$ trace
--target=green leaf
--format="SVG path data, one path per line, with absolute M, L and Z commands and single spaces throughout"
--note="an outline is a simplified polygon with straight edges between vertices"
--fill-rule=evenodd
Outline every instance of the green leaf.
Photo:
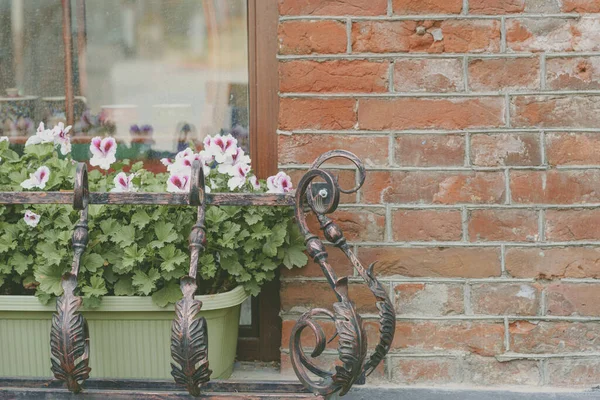
M 305 247 L 303 238 L 297 226 L 294 224 L 289 230 L 289 235 L 288 239 L 289 243 L 287 247 L 279 249 L 278 254 L 282 260 L 284 266 L 290 269 L 294 267 L 302 267 L 306 265 L 308 261 L 308 258 L 305 252 L 306 248 Z
M 131 220 L 132 224 L 140 228 L 143 228 L 150 223 L 151 219 L 147 212 L 143 209 L 138 209 L 134 215 L 133 215 Z
M 153 294 L 152 297 L 153 302 L 160 307 L 164 307 L 169 304 L 173 304 L 182 298 L 182 292 L 179 285 L 175 283 L 168 283 L 167 285 Z
M 24 154 L 32 155 L 40 159 L 48 157 L 51 155 L 54 149 L 54 143 L 46 143 L 44 144 L 39 144 L 27 146 L 24 149 Z
M 209 253 L 203 253 L 199 258 L 199 271 L 200 275 L 203 279 L 207 279 L 214 278 L 216 274 L 217 268 L 213 254 Z
M 126 225 L 120 227 L 113 235 L 112 233 L 112 238 L 114 242 L 123 246 L 129 246 L 135 242 L 135 228 L 130 225 Z
M 272 228 L 271 235 L 268 237 L 266 242 L 263 246 L 263 251 L 266 255 L 270 257 L 274 257 L 277 255 L 278 249 L 284 242 L 286 235 L 287 225 L 280 223 Z
M 173 244 L 169 244 L 163 248 L 158 252 L 163 261 L 160 266 L 163 271 L 172 272 L 175 268 L 184 264 L 187 259 L 187 256 L 181 250 L 177 249 Z
M 60 265 L 63 259 L 66 255 L 66 249 L 58 249 L 55 244 L 47 241 L 39 243 L 36 247 L 37 252 L 38 256 L 38 259 L 42 259 L 44 264 L 55 265 Z
M 121 264 L 114 264 L 113 267 L 114 271 L 119 274 L 123 274 L 128 273 L 132 271 L 133 267 L 143 262 L 145 258 L 146 250 L 144 249 L 138 249 L 137 243 L 125 249 L 123 255 Z
M 54 264 L 42 264 L 34 271 L 34 275 L 36 279 L 40 284 L 39 289 L 43 292 L 57 296 L 61 295 L 63 291 L 61 284 L 61 278 L 66 269 L 61 266 Z
M 98 254 L 91 253 L 85 253 L 82 258 L 82 268 L 92 273 L 97 271 L 98 269 L 103 267 L 105 262 L 104 258 Z
M 212 230 L 213 229 L 218 229 L 220 224 L 228 219 L 228 214 L 224 211 L 217 207 L 208 207 L 206 212 L 205 219 L 207 223 L 208 228 Z
M 158 240 L 159 241 L 164 243 L 168 243 L 172 242 L 177 239 L 177 232 L 173 230 L 174 226 L 172 223 L 168 223 L 164 221 L 158 221 L 155 226 L 155 233 Z
M 133 277 L 132 282 L 133 286 L 136 288 L 137 292 L 142 294 L 147 295 L 156 287 L 155 283 L 160 277 L 159 271 L 155 268 L 151 268 L 147 274 L 139 270 L 136 271 Z
M 25 256 L 20 252 L 15 252 L 11 258 L 9 259 L 8 263 L 12 268 L 16 272 L 21 275 L 28 270 L 29 266 L 33 264 L 33 257 L 30 255 Z
M 132 278 L 129 276 L 125 276 L 120 278 L 117 282 L 114 287 L 114 294 L 117 296 L 133 296 L 135 293 L 132 282 Z
M 90 280 L 90 285 L 82 287 L 82 291 L 85 297 L 99 297 L 103 296 L 108 293 L 105 284 L 105 280 L 100 276 L 92 276 Z

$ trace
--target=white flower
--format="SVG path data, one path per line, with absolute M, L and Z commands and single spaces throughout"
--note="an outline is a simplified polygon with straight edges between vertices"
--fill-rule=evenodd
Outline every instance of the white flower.
M 54 143 L 54 134 L 53 130 L 45 129 L 43 121 L 41 122 L 38 127 L 35 135 L 28 138 L 24 146 L 47 143 Z
M 235 153 L 225 155 L 225 160 L 223 163 L 219 164 L 218 169 L 219 173 L 226 173 L 234 177 L 234 173 L 235 167 L 239 164 L 250 164 L 251 160 L 249 156 L 245 154 L 244 150 L 238 147 L 237 147 Z
M 91 142 L 90 146 L 90 150 L 93 156 L 90 160 L 90 164 L 93 166 L 98 166 L 102 169 L 107 170 L 109 169 L 112 163 L 116 162 L 116 158 L 115 156 L 117 148 L 117 144 L 114 138 L 110 137 L 100 138 L 102 137 L 94 137 Z
M 269 177 L 267 180 L 267 185 L 268 189 L 267 193 L 271 193 L 280 194 L 286 193 L 292 190 L 292 184 L 291 179 L 288 175 L 283 172 L 279 172 L 277 175 Z
M 195 153 L 189 148 L 177 154 L 175 160 L 171 164 L 167 165 L 167 170 L 173 174 L 183 174 L 190 175 L 192 166 L 194 161 L 199 160 L 203 167 L 204 176 L 209 176 L 211 169 L 207 164 L 206 159 L 203 155 L 199 153 Z
M 261 186 L 259 180 L 258 182 L 258 178 L 254 175 L 253 176 L 249 178 L 249 181 L 253 187 L 254 190 L 259 190 Z
M 71 147 L 70 138 L 68 134 L 72 127 L 72 126 L 65 127 L 63 123 L 59 122 L 53 129 L 52 131 L 54 139 L 54 143 L 61 146 L 61 154 L 64 155 L 71 153 Z
M 35 173 L 30 174 L 30 178 L 22 182 L 21 186 L 26 189 L 31 189 L 36 187 L 42 189 L 44 189 L 49 179 L 50 173 L 49 168 L 45 166 L 41 166 L 41 167 L 37 169 Z
M 130 174 L 129 176 L 123 172 L 119 172 L 115 177 L 113 181 L 116 186 L 109 191 L 114 192 L 134 192 L 138 189 L 133 185 L 133 180 L 136 174 Z
M 0 136 L 0 142 L 8 141 L 6 142 L 10 141 L 9 140 L 8 136 Z
M 173 164 L 173 162 L 168 158 L 162 158 L 160 161 L 163 165 L 168 167 L 169 166 Z
M 183 174 L 173 174 L 168 178 L 167 185 L 167 191 L 174 193 L 185 193 L 189 192 L 190 184 L 190 176 Z
M 29 226 L 33 228 L 37 226 L 40 220 L 40 216 L 29 210 L 28 209 L 25 213 L 24 218 L 25 223 Z
M 232 155 L 237 152 L 237 140 L 230 134 L 225 136 L 217 135 L 213 138 L 207 136 L 204 141 L 205 150 L 203 154 L 206 158 L 213 157 L 217 163 L 223 163 L 226 161 L 227 157 Z
M 249 165 L 239 164 L 234 167 L 233 175 L 228 181 L 228 186 L 230 190 L 234 190 L 243 186 L 246 182 L 246 178 L 251 168 Z

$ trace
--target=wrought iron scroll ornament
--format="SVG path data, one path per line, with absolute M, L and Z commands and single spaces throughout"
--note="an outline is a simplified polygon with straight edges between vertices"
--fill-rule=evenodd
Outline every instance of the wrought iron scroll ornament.
M 190 265 L 189 274 L 181 278 L 181 289 L 184 297 L 175 305 L 176 317 L 172 324 L 171 347 L 172 358 L 175 362 L 171 362 L 173 376 L 176 383 L 183 385 L 192 396 L 200 396 L 200 386 L 209 381 L 211 373 L 208 361 L 208 337 L 206 319 L 198 316 L 202 306 L 202 302 L 193 298 L 198 287 L 196 282 L 199 256 L 205 248 L 206 240 L 206 233 L 204 224 L 206 203 L 203 170 L 199 162 L 194 161 L 192 168 L 190 195 L 189 204 L 198 207 L 197 222 L 193 227 L 189 237 L 190 259 Z
M 51 370 L 57 379 L 65 381 L 69 390 L 75 393 L 81 392 L 81 383 L 88 378 L 91 370 L 89 366 L 89 336 L 87 322 L 79 312 L 82 302 L 82 297 L 74 295 L 77 284 L 77 277 L 79 272 L 81 259 L 88 241 L 88 202 L 89 196 L 87 170 L 85 164 L 81 163 L 77 165 L 73 202 L 74 208 L 80 210 L 80 219 L 74 229 L 72 241 L 74 253 L 71 271 L 64 274 L 61 280 L 63 294 L 57 299 L 56 312 L 53 316 L 51 328 Z
M 299 182 L 295 197 L 295 213 L 297 222 L 304 237 L 309 255 L 319 264 L 338 300 L 333 306 L 333 312 L 325 309 L 312 309 L 301 316 L 292 330 L 290 341 L 290 350 L 292 366 L 301 382 L 310 390 L 316 394 L 327 396 L 337 392 L 342 396 L 346 394 L 354 383 L 362 383 L 365 377 L 373 372 L 388 352 L 394 337 L 395 325 L 395 311 L 386 290 L 375 277 L 372 264 L 367 270 L 351 250 L 339 226 L 326 215 L 335 211 L 339 203 L 340 193 L 353 193 L 359 190 L 365 180 L 365 169 L 361 161 L 351 152 L 336 150 L 324 154 L 315 161 L 309 170 Z M 305 205 L 316 215 L 325 238 L 344 253 L 375 296 L 379 313 L 380 333 L 379 342 L 367 361 L 367 339 L 362 320 L 348 294 L 348 277 L 338 278 L 328 261 L 328 254 L 322 241 L 315 235 L 311 233 L 306 222 Z M 314 317 L 318 316 L 326 317 L 334 321 L 338 340 L 338 349 L 341 365 L 336 366 L 334 373 L 322 369 L 308 359 L 301 344 L 301 333 L 306 328 L 310 328 L 315 335 L 316 345 L 311 355 L 313 358 L 321 355 L 327 344 L 325 333 Z M 358 170 L 358 185 L 348 190 L 340 187 L 336 178 L 319 167 L 324 163 L 335 157 L 345 158 L 353 162 Z M 311 189 L 315 179 L 325 181 L 319 185 L 321 189 L 316 193 Z M 321 378 L 318 382 L 310 378 L 309 372 Z

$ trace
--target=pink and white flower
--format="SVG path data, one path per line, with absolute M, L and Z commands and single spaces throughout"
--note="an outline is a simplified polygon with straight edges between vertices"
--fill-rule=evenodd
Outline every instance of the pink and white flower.
M 92 158 L 90 160 L 90 164 L 93 166 L 98 166 L 102 169 L 107 170 L 109 169 L 112 163 L 116 162 L 116 156 L 117 144 L 115 139 L 111 137 L 107 137 L 103 138 L 99 137 L 94 137 L 91 142 L 90 146 L 90 150 L 92 154 Z
M 167 185 L 167 191 L 173 193 L 185 193 L 189 192 L 190 186 L 190 176 L 185 174 L 173 174 L 168 178 Z
M 69 126 L 65 128 L 64 123 L 59 122 L 52 130 L 53 135 L 55 144 L 60 145 L 61 149 L 61 154 L 66 155 L 71 152 L 71 147 L 70 138 L 68 134 L 72 127 L 73 126 Z
M 9 140 L 8 136 L 0 136 L 0 143 L 5 141 L 8 142 L 9 142 Z
M 242 164 L 247 165 L 245 164 L 250 164 L 251 160 L 249 156 L 245 154 L 244 150 L 238 147 L 237 146 L 236 152 L 231 154 L 227 154 L 224 162 L 218 165 L 218 169 L 219 173 L 226 173 L 234 177 L 234 170 L 237 165 Z
M 29 210 L 25 211 L 24 219 L 25 223 L 29 226 L 33 228 L 37 226 L 39 223 L 41 217 L 33 212 Z
M 34 136 L 29 137 L 24 146 L 47 143 L 54 143 L 54 134 L 53 130 L 49 129 L 45 129 L 44 123 L 42 121 L 38 127 Z
M 203 167 L 204 176 L 209 176 L 211 169 L 209 165 L 208 167 L 207 161 L 212 161 L 212 157 L 210 160 L 206 160 L 206 156 L 199 153 L 195 153 L 189 148 L 183 151 L 182 151 L 177 154 L 175 160 L 171 164 L 167 165 L 167 170 L 173 174 L 185 174 L 190 175 L 192 166 L 194 161 L 199 160 Z
M 168 158 L 162 158 L 160 161 L 163 165 L 168 167 L 169 166 L 173 164 L 173 161 Z
M 215 161 L 219 163 L 223 163 L 227 160 L 227 156 L 231 156 L 237 152 L 237 141 L 231 134 L 223 136 L 217 134 L 214 138 L 209 137 L 205 138 L 204 143 L 205 149 L 202 153 L 205 158 L 214 157 Z
M 119 172 L 115 177 L 113 181 L 116 186 L 109 191 L 114 192 L 134 192 L 138 190 L 133 184 L 133 180 L 136 174 L 130 174 L 129 176 L 123 172 Z
M 243 186 L 246 182 L 247 176 L 251 169 L 249 165 L 243 164 L 239 164 L 234 167 L 233 171 L 233 175 L 228 181 L 228 186 L 230 190 L 234 190 Z
M 250 182 L 254 190 L 259 190 L 261 186 L 258 178 L 254 175 L 249 178 L 249 182 Z
M 35 173 L 31 173 L 29 179 L 27 179 L 21 183 L 21 186 L 26 189 L 39 188 L 44 189 L 48 181 L 50 176 L 50 172 L 49 168 L 45 166 L 41 166 L 41 167 L 37 169 Z
M 281 194 L 289 192 L 292 190 L 292 183 L 291 179 L 288 175 L 283 172 L 280 172 L 276 175 L 272 176 L 267 179 L 267 185 L 268 189 L 267 193 Z

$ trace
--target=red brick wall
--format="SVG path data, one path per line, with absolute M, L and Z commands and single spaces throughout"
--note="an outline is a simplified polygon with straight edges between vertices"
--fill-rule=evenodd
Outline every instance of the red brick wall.
M 396 300 L 398 321 L 394 347 L 378 375 L 396 384 L 533 385 L 597 385 L 600 374 L 600 180 L 600 13 L 600 0 L 279 0 L 280 17 L 279 40 L 280 78 L 279 163 L 297 177 L 319 153 L 339 147 L 357 153 L 368 165 L 367 183 L 357 195 L 346 196 L 337 217 L 364 263 L 378 261 L 377 270 Z M 282 355 L 284 369 L 289 367 L 287 352 L 289 330 L 300 313 L 312 306 L 329 306 L 334 299 L 318 268 L 313 263 L 303 270 L 284 273 L 281 293 L 284 328 Z M 376 334 L 374 301 L 357 279 L 353 297 L 368 323 L 369 334 Z M 334 251 L 330 257 L 338 272 L 353 274 L 347 262 Z M 341 181 L 348 186 L 354 182 L 354 172 L 347 166 L 340 166 Z

